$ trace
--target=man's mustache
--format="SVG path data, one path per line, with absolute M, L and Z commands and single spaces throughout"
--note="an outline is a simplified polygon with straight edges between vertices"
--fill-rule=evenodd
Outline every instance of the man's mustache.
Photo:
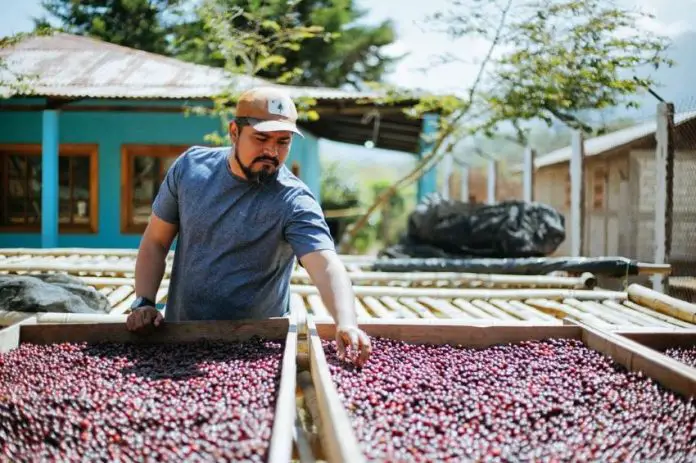
M 277 167 L 279 163 L 278 159 L 272 157 L 266 156 L 261 156 L 254 159 L 253 162 L 254 163 L 265 161 L 271 162 L 273 165 Z

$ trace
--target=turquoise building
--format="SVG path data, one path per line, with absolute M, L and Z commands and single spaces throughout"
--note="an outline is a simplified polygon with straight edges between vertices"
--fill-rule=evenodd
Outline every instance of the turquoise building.
M 211 105 L 212 97 L 231 85 L 239 89 L 267 83 L 259 79 L 235 76 L 233 83 L 220 69 L 193 64 L 80 36 L 57 34 L 52 36 L 31 38 L 0 54 L 14 74 L 25 76 L 27 89 L 0 100 L 0 247 L 33 247 L 137 248 L 149 216 L 151 203 L 170 163 L 190 145 L 211 143 L 204 137 L 214 132 L 226 135 L 218 117 L 189 114 L 188 108 Z M 295 137 L 287 164 L 319 198 L 321 175 L 318 147 L 319 138 L 361 145 L 369 141 L 376 147 L 422 155 L 430 149 L 421 133 L 436 130 L 436 115 L 428 115 L 422 120 L 407 118 L 401 110 L 414 102 L 407 101 L 388 105 L 378 104 L 375 94 L 319 88 L 285 86 L 293 98 L 311 97 L 320 119 L 300 124 L 306 138 Z M 435 190 L 435 173 L 433 169 L 420 181 L 418 190 L 421 197 Z

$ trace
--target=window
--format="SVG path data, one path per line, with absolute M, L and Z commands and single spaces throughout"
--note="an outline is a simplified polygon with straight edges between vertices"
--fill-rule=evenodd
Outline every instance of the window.
M 125 233 L 143 233 L 149 220 L 152 209 L 152 205 L 167 172 L 176 158 L 189 148 L 188 146 L 140 145 L 122 145 L 122 181 L 121 230 Z
M 4 231 L 41 231 L 42 161 L 42 145 L 0 145 L 0 176 L 1 182 L 0 193 L 0 229 Z M 96 145 L 60 145 L 59 150 L 58 175 L 58 184 L 59 232 L 97 233 L 98 195 L 98 149 Z

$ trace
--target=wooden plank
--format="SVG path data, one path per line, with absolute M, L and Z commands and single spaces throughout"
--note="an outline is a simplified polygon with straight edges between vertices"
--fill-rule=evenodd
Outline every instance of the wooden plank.
M 629 298 L 625 292 L 601 290 L 547 289 L 463 289 L 445 288 L 413 288 L 391 287 L 360 286 L 355 285 L 353 289 L 356 296 L 363 297 L 369 296 L 376 297 L 390 296 L 395 297 L 429 297 L 445 299 L 461 298 L 470 300 L 475 299 L 487 300 L 495 298 L 502 299 L 516 299 L 520 300 L 532 298 L 538 298 L 554 300 L 562 300 L 568 298 L 573 298 L 581 300 L 604 300 L 608 299 L 623 300 Z M 318 294 L 318 289 L 312 285 L 290 285 L 292 291 L 302 295 Z
M 507 325 L 493 326 L 489 325 L 479 326 L 470 325 L 470 321 L 456 320 L 383 320 L 373 320 L 360 325 L 361 329 L 370 336 L 383 337 L 417 343 L 465 345 L 473 347 L 485 347 L 497 344 L 562 337 L 581 339 L 581 328 L 577 326 L 534 325 L 518 323 Z M 335 335 L 335 323 L 315 322 L 317 333 L 322 339 L 333 339 Z
M 681 330 L 677 331 L 671 330 L 664 330 L 660 329 L 649 332 L 615 331 L 613 334 L 627 338 L 633 341 L 657 351 L 663 352 L 669 348 L 689 348 L 696 347 L 696 329 L 690 330 Z
M 684 364 L 629 339 L 585 326 L 583 334 L 583 340 L 588 347 L 608 355 L 631 371 L 639 371 L 652 378 L 667 388 L 689 397 L 696 396 L 696 369 L 686 368 Z
M 315 388 L 317 402 L 321 418 L 322 425 L 320 429 L 326 460 L 330 463 L 360 463 L 365 461 L 346 411 L 341 402 L 328 367 L 321 340 L 317 333 L 314 320 L 308 319 L 310 360 L 310 370 Z
M 65 324 L 40 324 L 32 326 L 24 326 L 21 332 L 21 342 L 30 342 L 40 344 L 47 344 L 61 342 L 84 342 L 153 343 L 185 343 L 203 340 L 230 341 L 247 340 L 256 335 L 277 340 L 286 338 L 289 327 L 289 322 L 287 318 L 273 318 L 264 320 L 228 321 L 165 322 L 158 327 L 142 333 L 135 333 L 128 331 L 124 323 Z
M 297 335 L 298 329 L 296 319 L 291 316 L 287 330 L 281 368 L 281 377 L 277 395 L 274 419 L 272 427 L 272 432 L 267 461 L 271 463 L 287 463 L 291 458 L 293 447 L 293 434 L 289 431 L 294 428 L 296 417 L 296 402 L 295 398 L 297 367 Z
M 18 347 L 20 342 L 21 330 L 23 326 L 30 326 L 36 323 L 36 317 L 29 317 L 15 323 L 0 330 L 0 354 L 8 352 Z

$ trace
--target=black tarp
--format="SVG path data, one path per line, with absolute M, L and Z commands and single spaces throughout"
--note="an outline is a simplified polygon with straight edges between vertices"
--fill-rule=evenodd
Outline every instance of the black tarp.
M 494 205 L 472 204 L 444 199 L 436 193 L 425 198 L 409 216 L 406 236 L 397 244 L 381 251 L 380 257 L 422 257 L 465 258 L 463 257 L 498 258 L 541 257 L 552 254 L 565 239 L 564 217 L 552 207 L 541 203 L 520 201 L 505 201 Z
M 398 258 L 394 259 L 384 258 L 379 259 L 371 265 L 371 271 L 390 272 L 455 272 L 541 275 L 556 271 L 563 271 L 571 273 L 580 273 L 587 272 L 610 277 L 623 277 L 629 275 L 637 275 L 639 270 L 638 261 L 620 257 L 543 257 L 541 258 L 463 258 L 458 259 L 444 258 Z

